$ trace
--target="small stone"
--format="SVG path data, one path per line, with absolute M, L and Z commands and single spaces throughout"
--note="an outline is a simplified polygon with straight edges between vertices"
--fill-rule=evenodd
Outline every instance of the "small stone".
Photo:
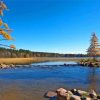
M 48 91 L 46 94 L 46 97 L 50 97 L 49 98 L 57 96 L 57 93 L 52 91 Z
M 12 64 L 11 65 L 10 63 L 10 67 L 13 68 L 16 66 Z
M 81 95 L 88 94 L 88 92 L 80 90 L 78 90 L 78 93 Z
M 80 96 L 72 95 L 70 98 L 70 100 L 81 100 Z

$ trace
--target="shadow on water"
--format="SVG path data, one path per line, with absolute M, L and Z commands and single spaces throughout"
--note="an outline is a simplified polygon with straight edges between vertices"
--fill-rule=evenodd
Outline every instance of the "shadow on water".
M 98 87 L 97 82 L 98 78 L 97 80 L 96 73 L 96 68 L 91 68 L 91 73 L 89 73 L 89 87 L 87 88 L 92 89 L 96 91 Z

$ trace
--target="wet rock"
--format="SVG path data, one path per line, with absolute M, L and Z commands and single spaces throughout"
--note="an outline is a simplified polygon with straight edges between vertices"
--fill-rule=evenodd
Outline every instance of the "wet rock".
M 77 90 L 75 89 L 73 89 L 70 91 L 74 94 Z
M 57 88 L 57 100 L 70 100 L 70 95 L 67 90 L 63 88 L 59 88 L 58 90 Z
M 70 91 L 66 92 L 70 95 L 72 95 L 74 94 Z
M 93 98 L 97 97 L 97 95 L 95 91 L 94 90 L 90 90 L 89 95 L 92 99 Z
M 78 89 L 72 89 L 71 91 L 74 95 L 81 96 L 81 94 L 76 90 Z
M 100 99 L 100 95 L 99 96 L 98 94 L 97 99 Z
M 70 100 L 70 95 L 67 93 L 58 93 L 57 96 L 57 100 Z
M 15 65 L 12 64 L 8 65 L 12 68 L 15 68 Z
M 88 92 L 80 90 L 77 90 L 80 95 L 86 95 L 84 94 L 88 95 Z
M 67 91 L 67 90 L 63 88 L 60 88 L 56 90 L 58 94 L 59 92 L 66 93 Z
M 48 91 L 45 96 L 49 98 L 57 96 L 57 93 L 52 91 Z
M 80 96 L 72 95 L 70 98 L 70 100 L 81 100 Z
M 1 64 L 1 66 L 0 64 L 1 68 L 8 68 L 9 66 L 5 64 Z
M 81 100 L 93 100 L 89 97 L 82 97 Z

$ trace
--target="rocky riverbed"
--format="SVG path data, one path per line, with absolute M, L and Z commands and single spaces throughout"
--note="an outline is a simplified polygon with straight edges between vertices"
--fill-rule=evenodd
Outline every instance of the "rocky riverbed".
M 68 90 L 67 90 L 63 88 L 60 88 L 55 91 L 50 91 L 46 93 L 45 97 L 52 98 L 54 98 L 58 100 L 100 100 L 100 94 L 98 94 L 93 90 L 87 91 L 89 92 L 85 91 L 76 89 Z

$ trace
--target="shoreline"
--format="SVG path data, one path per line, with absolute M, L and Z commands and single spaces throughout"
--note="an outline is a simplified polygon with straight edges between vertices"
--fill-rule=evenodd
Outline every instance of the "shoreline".
M 66 58 L 62 57 L 63 58 L 59 57 L 58 58 L 56 57 L 35 57 L 31 58 L 0 58 L 0 68 L 15 68 L 21 66 L 26 67 L 24 66 L 29 65 L 29 67 L 30 67 L 32 63 L 36 63 L 47 62 L 60 62 L 58 61 L 63 62 L 65 63 L 64 64 L 59 66 L 77 66 L 77 65 L 89 67 L 96 67 L 94 68 L 99 67 L 100 67 L 100 61 L 99 60 L 95 62 L 90 59 L 90 60 L 86 58 L 82 59 L 84 58 L 75 58 L 77 57 L 73 58 L 75 57 L 70 58 Z M 78 64 L 67 64 L 64 62 L 76 62 Z
M 64 61 L 68 62 L 69 61 L 73 61 L 78 62 L 78 61 L 82 59 L 80 58 L 67 58 L 61 57 L 63 58 L 59 57 L 61 58 L 53 57 L 34 57 L 32 58 L 0 58 L 0 64 L 4 64 L 11 65 L 9 64 L 19 65 L 23 65 L 35 63 L 42 62 L 56 61 Z

